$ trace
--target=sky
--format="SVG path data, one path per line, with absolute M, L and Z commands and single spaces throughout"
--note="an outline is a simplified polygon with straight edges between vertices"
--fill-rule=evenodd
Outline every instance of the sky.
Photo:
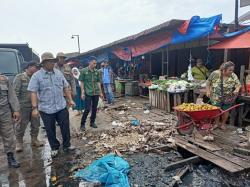
M 34 49 L 40 55 L 47 51 L 51 52 L 55 55 L 60 51 L 67 53 L 76 52 L 78 51 L 77 39 L 71 39 L 72 34 L 76 34 L 80 36 L 80 42 L 81 52 L 84 52 L 139 32 L 172 19 L 182 19 L 186 20 L 195 15 L 202 17 L 208 17 L 222 13 L 224 23 L 230 23 L 234 18 L 234 4 L 235 0 L 0 0 L 0 15 L 1 19 L 0 36 L 0 43 L 28 43 L 30 47 Z M 239 16 L 250 10 L 250 6 L 239 9 Z

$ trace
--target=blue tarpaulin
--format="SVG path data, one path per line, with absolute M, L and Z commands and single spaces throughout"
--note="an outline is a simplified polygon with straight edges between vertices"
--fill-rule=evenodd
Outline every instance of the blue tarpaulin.
M 222 18 L 222 14 L 214 16 L 207 18 L 201 18 L 198 16 L 193 16 L 191 19 L 187 28 L 187 30 L 184 34 L 177 30 L 178 31 L 175 31 L 172 39 L 170 43 L 171 44 L 175 44 L 187 42 L 204 37 L 205 37 L 214 32 L 215 28 L 220 22 Z
M 113 154 L 109 154 L 95 161 L 89 166 L 84 169 L 81 170 L 76 172 L 74 176 L 77 178 L 80 178 L 85 180 L 89 182 L 99 182 L 106 186 L 107 187 L 127 187 L 131 186 L 129 184 L 127 175 L 129 171 L 129 164 L 122 158 Z
M 223 35 L 225 38 L 228 38 L 242 34 L 246 32 L 250 31 L 250 27 L 247 27 L 243 29 L 235 32 L 227 33 Z

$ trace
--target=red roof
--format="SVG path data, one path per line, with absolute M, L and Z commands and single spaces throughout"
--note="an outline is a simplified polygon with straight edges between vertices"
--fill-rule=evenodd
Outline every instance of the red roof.
M 210 49 L 229 49 L 246 48 L 250 48 L 250 31 L 245 33 L 244 33 L 240 35 L 227 39 L 216 44 L 211 46 Z

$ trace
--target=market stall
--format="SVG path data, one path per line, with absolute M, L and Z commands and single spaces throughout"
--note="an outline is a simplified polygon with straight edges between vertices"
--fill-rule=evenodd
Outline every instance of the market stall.
M 187 81 L 175 78 L 176 79 L 159 80 L 153 81 L 152 85 L 149 88 L 149 96 L 150 104 L 154 107 L 171 112 L 172 108 L 184 102 L 196 102 L 197 95 L 195 94 L 200 93 L 202 93 L 202 90 L 204 90 L 206 86 L 205 81 L 199 81 L 187 82 Z

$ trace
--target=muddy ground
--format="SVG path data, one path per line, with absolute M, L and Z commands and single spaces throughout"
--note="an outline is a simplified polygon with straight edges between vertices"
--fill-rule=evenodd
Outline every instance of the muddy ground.
M 173 127 L 176 121 L 176 117 L 157 109 L 151 109 L 147 100 L 139 98 L 120 98 L 116 104 L 98 112 L 97 122 L 98 128 L 94 130 L 87 125 L 87 131 L 83 134 L 79 133 L 80 120 L 81 116 L 75 116 L 75 112 L 70 112 L 71 125 L 72 143 L 77 148 L 74 153 L 68 153 L 66 154 L 61 151 L 58 158 L 52 160 L 50 156 L 50 148 L 43 129 L 40 130 L 39 138 L 44 141 L 45 146 L 40 148 L 33 148 L 30 144 L 29 130 L 26 131 L 25 140 L 24 152 L 17 154 L 17 158 L 21 163 L 21 167 L 17 169 L 10 169 L 7 167 L 6 158 L 3 152 L 3 147 L 0 142 L 0 186 L 8 186 L 12 187 L 21 186 L 33 187 L 58 186 L 79 186 L 79 180 L 71 178 L 75 170 L 85 167 L 95 160 L 108 153 L 113 152 L 119 153 L 127 160 L 131 167 L 131 170 L 128 177 L 131 186 L 168 186 L 173 180 L 172 178 L 178 171 L 165 172 L 164 169 L 168 164 L 182 159 L 181 155 L 176 151 L 172 150 L 165 152 L 163 151 L 155 153 L 149 152 L 150 148 L 172 143 L 168 141 L 174 131 Z M 183 183 L 179 186 L 250 186 L 250 179 L 247 175 L 235 176 L 231 176 L 223 171 L 212 165 L 205 163 L 202 165 L 194 166 L 193 170 L 183 178 Z M 138 120 L 141 126 L 131 126 L 131 120 Z M 148 108 L 150 112 L 145 112 Z M 60 139 L 60 134 L 58 131 L 58 136 Z

